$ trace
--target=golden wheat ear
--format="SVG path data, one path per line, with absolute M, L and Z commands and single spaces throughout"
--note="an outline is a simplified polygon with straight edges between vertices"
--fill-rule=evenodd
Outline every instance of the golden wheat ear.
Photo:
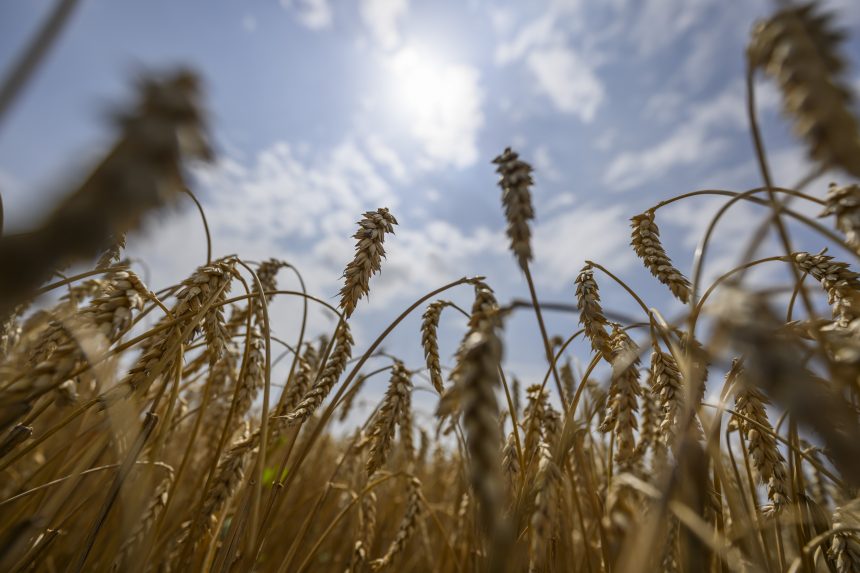
M 658 227 L 655 221 L 655 214 L 653 209 L 631 218 L 632 236 L 631 243 L 637 256 L 641 259 L 650 272 L 662 283 L 668 286 L 675 297 L 685 304 L 690 300 L 691 286 L 689 280 L 675 267 L 663 248 Z
M 846 241 L 856 252 L 860 254 L 860 185 L 854 184 L 839 186 L 835 183 L 830 183 L 826 198 L 826 207 L 819 216 L 824 217 L 831 215 L 836 216 L 836 227 L 844 234 Z
M 409 407 L 412 385 L 409 373 L 401 361 L 396 361 L 392 370 L 389 386 L 379 410 L 374 417 L 370 430 L 370 450 L 366 470 L 368 476 L 372 475 L 384 465 L 391 449 L 392 442 L 398 422 L 403 420 L 404 412 Z
M 794 120 L 795 133 L 807 142 L 810 157 L 825 167 L 841 168 L 856 177 L 860 177 L 860 132 L 852 110 L 854 104 L 852 91 L 843 78 L 847 66 L 838 51 L 845 35 L 833 27 L 833 15 L 819 11 L 817 1 L 784 9 L 755 26 L 747 53 L 751 65 L 762 69 L 777 81 L 781 89 L 785 113 Z
M 385 251 L 383 245 L 385 234 L 394 233 L 394 227 L 398 223 L 387 208 L 382 207 L 376 211 L 367 211 L 358 223 L 359 227 L 353 238 L 357 239 L 354 259 L 349 263 L 344 271 L 344 285 L 340 292 L 341 299 L 340 306 L 343 310 L 345 318 L 350 318 L 359 299 L 368 295 L 370 277 L 381 270 L 381 261 L 385 256 Z
M 599 354 L 609 363 L 612 359 L 612 354 L 609 335 L 606 330 L 608 323 L 600 303 L 600 296 L 597 282 L 595 281 L 592 266 L 587 264 L 582 269 L 575 280 L 577 304 L 580 314 L 579 321 L 583 326 L 586 337 L 590 340 L 592 349 Z
M 533 259 L 531 244 L 531 231 L 528 223 L 535 218 L 530 189 L 533 182 L 531 174 L 534 169 L 527 163 L 519 159 L 519 155 L 508 147 L 502 154 L 494 159 L 493 163 L 498 164 L 499 184 L 502 190 L 502 200 L 508 225 L 507 234 L 510 240 L 510 248 L 516 257 L 521 268 L 525 269 L 529 261 Z
M 444 385 L 441 370 L 438 341 L 438 327 L 442 311 L 444 308 L 453 304 L 449 301 L 444 300 L 440 300 L 432 303 L 428 306 L 422 317 L 421 334 L 422 345 L 428 370 L 431 378 L 431 382 L 438 393 L 442 395 L 444 391 Z

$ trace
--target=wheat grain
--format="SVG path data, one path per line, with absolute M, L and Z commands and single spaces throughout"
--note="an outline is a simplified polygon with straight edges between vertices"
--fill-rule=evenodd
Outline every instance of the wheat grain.
M 241 375 L 237 382 L 236 389 L 234 423 L 240 423 L 242 419 L 250 409 L 258 393 L 265 383 L 265 342 L 259 329 L 256 325 L 249 334 L 247 360 L 243 367 Z
M 208 490 L 204 493 L 202 503 L 189 527 L 189 536 L 187 543 L 194 548 L 209 533 L 220 512 L 229 501 L 243 480 L 245 467 L 250 456 L 257 446 L 258 442 L 258 436 L 252 436 L 236 443 L 228 450 L 219 462 Z
M 530 520 L 530 549 L 531 557 L 529 567 L 530 572 L 536 571 L 542 568 L 546 555 L 548 542 L 553 535 L 552 526 L 556 509 L 556 484 L 561 478 L 561 474 L 552 456 L 548 445 L 542 441 L 538 448 L 538 454 L 539 463 L 534 486 L 534 505 Z
M 663 352 L 658 348 L 652 352 L 649 376 L 649 385 L 660 406 L 661 414 L 659 425 L 660 433 L 665 444 L 671 446 L 677 434 L 679 422 L 678 417 L 683 407 L 685 398 L 684 389 L 680 371 L 674 358 L 671 354 Z
M 126 247 L 126 237 L 124 233 L 116 237 L 111 244 L 100 256 L 96 263 L 95 268 L 98 269 L 107 269 L 119 263 L 121 254 Z
M 521 470 L 514 434 L 512 432 L 507 436 L 503 450 L 502 467 L 511 487 L 516 481 L 517 477 Z
M 359 531 L 359 539 L 355 542 L 348 572 L 357 573 L 363 570 L 368 560 L 368 555 L 373 543 L 376 531 L 376 511 L 377 497 L 376 492 L 371 490 L 362 497 L 359 509 L 359 520 L 360 524 Z
M 846 531 L 834 534 L 826 553 L 838 573 L 854 573 L 860 570 L 860 540 L 856 531 Z M 843 506 L 837 508 L 833 515 L 833 528 L 843 527 L 856 528 L 860 527 L 860 505 L 856 499 Z
M 193 329 L 189 332 L 189 326 L 198 326 L 203 317 L 198 316 L 199 311 L 207 306 L 211 307 L 219 296 L 222 289 L 226 288 L 233 275 L 236 262 L 235 258 L 229 257 L 198 268 L 194 274 L 182 282 L 182 287 L 177 294 L 177 302 L 171 313 L 178 318 L 164 333 L 148 339 L 136 363 L 128 372 L 122 383 L 133 392 L 145 393 L 153 382 L 152 374 L 159 371 L 163 373 L 171 370 L 180 345 L 189 342 L 193 336 Z M 209 331 L 206 336 L 207 342 L 222 346 L 221 331 Z M 188 333 L 183 340 L 183 332 Z

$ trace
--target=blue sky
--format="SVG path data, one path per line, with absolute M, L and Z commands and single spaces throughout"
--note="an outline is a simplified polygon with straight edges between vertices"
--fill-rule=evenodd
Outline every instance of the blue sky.
M 291 260 L 303 271 L 312 291 L 334 297 L 345 262 L 351 258 L 354 223 L 364 210 L 388 205 L 400 220 L 382 275 L 373 280 L 371 298 L 354 315 L 359 345 L 366 345 L 401 309 L 424 292 L 465 274 L 486 274 L 502 300 L 528 296 L 518 268 L 505 247 L 504 222 L 491 159 L 510 144 L 536 167 L 535 278 L 542 299 L 573 302 L 573 279 L 587 257 L 597 260 L 638 284 L 648 304 L 677 310 L 661 285 L 641 269 L 628 246 L 628 218 L 670 195 L 710 187 L 741 190 L 759 185 L 743 108 L 743 50 L 752 23 L 773 7 L 762 0 L 564 0 L 523 2 L 382 0 L 147 0 L 84 0 L 58 44 L 0 130 L 0 180 L 10 228 L 25 229 L 65 188 L 63 183 L 97 158 L 111 138 L 104 109 L 123 102 L 134 71 L 188 63 L 204 76 L 219 162 L 195 171 L 196 185 L 213 227 L 216 255 L 235 252 L 254 260 L 272 256 Z M 153 288 L 185 277 L 204 255 L 203 238 L 195 212 L 188 205 L 154 221 L 130 243 L 130 252 L 146 261 Z M 802 149 L 792 141 L 772 85 L 761 81 L 759 103 L 777 182 L 789 186 L 808 171 Z M 697 199 L 657 214 L 671 255 L 686 273 L 699 235 L 719 201 Z M 4 71 L 53 3 L 46 0 L 8 0 L 0 5 L 0 69 Z M 509 368 L 530 383 L 542 375 L 542 355 L 532 316 L 522 313 L 508 323 Z M 731 262 L 744 232 L 757 222 L 761 212 L 740 206 L 720 228 L 713 268 Z M 416 320 L 410 320 L 386 346 L 416 366 L 421 362 Z M 823 3 L 841 11 L 843 28 L 860 30 L 860 2 L 842 0 Z M 453 314 L 443 320 L 443 355 L 452 353 L 464 324 Z M 298 308 L 293 301 L 275 303 L 280 330 L 289 337 Z M 636 309 L 601 276 L 609 306 L 632 313 Z M 552 331 L 567 335 L 577 327 L 574 315 L 551 316 Z M 844 52 L 858 60 L 860 45 L 855 35 Z M 450 296 L 468 305 L 470 292 L 463 289 Z M 313 326 L 325 330 L 330 319 L 316 314 Z M 850 75 L 854 88 L 860 87 L 855 60 Z M 823 196 L 826 178 L 809 189 Z

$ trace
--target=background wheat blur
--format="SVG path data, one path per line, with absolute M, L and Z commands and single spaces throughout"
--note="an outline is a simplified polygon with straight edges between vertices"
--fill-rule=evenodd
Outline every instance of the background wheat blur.
M 385 246 L 397 241 L 397 218 L 385 206 L 357 215 L 354 259 L 345 262 L 337 307 L 323 294 L 305 292 L 300 269 L 283 260 L 250 261 L 237 254 L 212 253 L 180 283 L 152 291 L 124 259 L 126 234 L 139 228 L 144 218 L 185 196 L 197 201 L 185 178 L 188 161 L 211 159 L 201 85 L 194 72 L 182 69 L 140 78 L 136 99 L 114 117 L 114 146 L 39 227 L 0 239 L 0 571 L 581 571 L 586 572 L 695 571 L 860 571 L 860 275 L 854 272 L 860 253 L 860 185 L 860 139 L 852 91 L 844 82 L 839 21 L 812 4 L 784 6 L 754 28 L 747 51 L 749 124 L 763 185 L 745 191 L 699 190 L 668 198 L 631 218 L 631 247 L 644 265 L 686 309 L 671 317 L 644 303 L 637 288 L 596 261 L 568 261 L 582 267 L 561 310 L 576 313 L 582 329 L 565 338 L 547 330 L 531 272 L 532 166 L 508 147 L 495 160 L 510 248 L 532 300 L 500 302 L 483 276 L 467 276 L 445 285 L 427 284 L 427 293 L 406 309 L 390 309 L 391 323 L 368 348 L 356 347 L 349 324 L 385 267 Z M 787 117 L 816 169 L 793 188 L 775 187 L 755 113 L 755 77 L 761 73 L 778 85 Z M 660 242 L 661 207 L 703 196 L 722 196 L 726 203 L 703 232 L 690 270 L 677 269 L 670 257 L 679 247 Z M 767 216 L 748 235 L 747 257 L 708 285 L 701 274 L 716 224 L 741 202 L 757 205 Z M 533 359 L 545 370 L 544 378 L 519 382 L 503 369 L 505 322 L 514 313 L 534 313 L 544 352 Z M 2 90 L 0 118 L 20 90 L 73 3 L 64 2 Z M 423 312 L 420 335 L 426 364 L 408 364 L 382 350 L 405 317 Z M 268 306 L 277 297 L 298 297 L 304 304 L 296 340 L 283 340 L 275 330 Z M 362 424 L 345 433 L 332 430 L 349 416 L 369 378 L 387 378 L 387 391 Z M 462 338 L 450 365 L 439 352 L 438 329 L 443 312 L 462 316 Z M 794 280 L 763 289 L 745 275 L 758 265 L 787 265 Z M 612 311 L 614 301 L 601 298 L 600 285 L 615 282 L 642 310 L 630 319 Z M 338 317 L 330 332 L 310 332 L 307 315 L 327 309 Z M 432 395 L 437 417 L 429 424 L 415 416 L 414 401 Z M 797 233 L 811 234 L 830 251 L 803 252 L 794 247 Z M 824 170 L 847 178 L 822 190 L 809 184 Z M 772 227 L 779 238 L 777 252 L 758 253 L 762 237 Z M 447 297 L 458 288 L 474 292 L 472 308 L 462 308 Z M 271 379 L 277 361 L 290 363 L 286 380 Z M 278 281 L 288 273 L 302 288 L 287 291 Z M 64 269 L 83 264 L 92 269 L 68 275 Z M 371 356 L 388 364 L 371 370 Z

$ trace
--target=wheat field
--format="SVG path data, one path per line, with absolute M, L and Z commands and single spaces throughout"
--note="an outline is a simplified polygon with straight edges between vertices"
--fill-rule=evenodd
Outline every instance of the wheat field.
M 299 269 L 280 259 L 258 261 L 213 252 L 180 283 L 151 291 L 124 256 L 126 235 L 182 196 L 198 201 L 186 182 L 186 162 L 211 158 L 200 80 L 189 70 L 149 75 L 137 84 L 137 101 L 115 118 L 115 144 L 80 186 L 68 194 L 39 228 L 0 239 L 0 571 L 542 572 L 757 571 L 860 572 L 860 273 L 860 184 L 860 135 L 837 21 L 814 4 L 786 5 L 753 28 L 747 51 L 747 114 L 763 185 L 744 191 L 701 189 L 666 198 L 643 213 L 630 214 L 630 243 L 635 254 L 685 311 L 669 315 L 643 302 L 639 289 L 596 261 L 570 261 L 582 269 L 567 292 L 582 329 L 562 336 L 547 331 L 532 275 L 533 167 L 509 147 L 494 159 L 510 250 L 532 298 L 528 303 L 499 301 L 484 277 L 467 275 L 446 285 L 427 285 L 427 293 L 406 309 L 390 309 L 391 323 L 367 348 L 356 347 L 349 324 L 385 267 L 385 243 L 397 242 L 395 214 L 384 206 L 358 215 L 354 259 L 345 263 L 339 295 L 305 292 Z M 756 116 L 755 79 L 771 80 L 781 94 L 784 114 L 816 169 L 793 188 L 775 187 Z M 702 234 L 689 271 L 677 268 L 669 256 L 681 247 L 661 242 L 659 225 L 663 206 L 717 196 L 725 202 Z M 702 268 L 720 221 L 738 204 L 753 204 L 762 214 L 760 229 L 750 229 L 742 261 L 707 283 Z M 505 323 L 513 313 L 534 314 L 544 352 L 533 358 L 546 375 L 521 384 L 504 370 Z M 409 315 L 420 314 L 424 364 L 409 364 L 382 351 L 384 342 Z M 273 327 L 268 305 L 278 296 L 303 300 L 296 340 L 283 340 Z M 361 424 L 345 434 L 332 427 L 352 418 L 367 379 L 388 378 L 385 395 Z M 443 312 L 462 317 L 461 339 L 452 361 L 440 354 L 438 329 Z M 610 283 L 640 310 L 621 322 L 599 289 Z M 762 265 L 788 270 L 780 288 L 763 287 L 746 276 Z M 330 332 L 310 332 L 307 316 L 326 309 L 338 317 Z M 433 393 L 434 420 L 421 425 L 412 402 Z M 808 253 L 794 247 L 802 231 L 827 249 Z M 471 309 L 450 301 L 450 292 L 474 292 Z M 778 251 L 758 253 L 764 234 L 773 229 Z M 278 356 L 290 364 L 285 381 L 271 379 Z M 813 182 L 824 173 L 845 179 L 821 190 Z M 388 365 L 372 371 L 367 361 L 381 356 Z

